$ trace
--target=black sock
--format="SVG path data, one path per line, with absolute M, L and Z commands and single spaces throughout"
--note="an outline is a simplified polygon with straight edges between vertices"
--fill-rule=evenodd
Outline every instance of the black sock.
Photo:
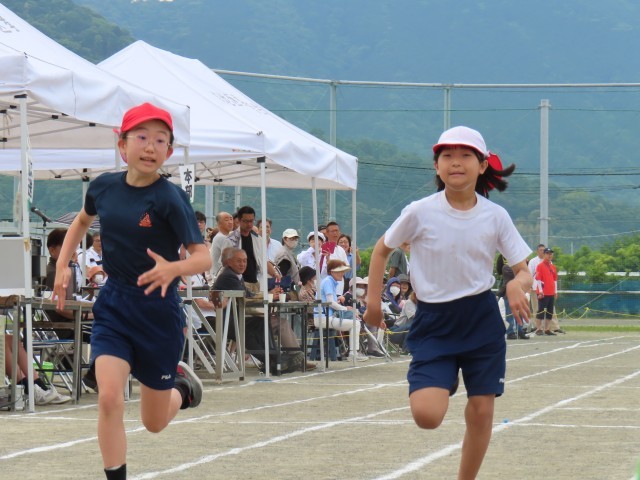
M 189 407 L 190 403 L 190 386 L 187 380 L 181 377 L 177 376 L 175 379 L 174 388 L 178 390 L 182 398 L 182 403 L 180 409 L 185 409 Z
M 34 385 L 38 385 L 40 388 L 46 391 L 50 389 L 50 387 L 40 378 L 34 380 Z M 29 393 L 28 385 L 28 381 L 27 377 L 26 377 L 21 380 L 17 382 L 17 385 L 22 385 L 24 389 L 24 393 L 27 394 Z
M 108 480 L 126 480 L 126 463 L 114 469 L 104 469 L 104 471 Z
M 46 391 L 50 389 L 50 388 L 41 378 L 37 378 L 39 379 L 34 380 L 34 384 L 39 386 L 42 389 Z
M 21 380 L 17 382 L 16 381 L 17 385 L 22 385 L 23 387 L 24 393 L 27 394 L 29 393 L 28 388 L 28 381 L 27 377 L 26 377 Z

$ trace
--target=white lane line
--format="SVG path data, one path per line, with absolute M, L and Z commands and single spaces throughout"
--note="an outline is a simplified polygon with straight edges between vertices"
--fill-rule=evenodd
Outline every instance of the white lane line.
M 522 427 L 549 427 L 563 429 L 607 429 L 640 430 L 640 426 L 624 425 L 582 425 L 564 424 L 560 424 L 538 423 L 531 422 L 529 423 L 515 424 L 514 426 L 521 428 Z
M 274 408 L 277 408 L 329 399 L 334 399 L 346 395 L 350 395 L 379 389 L 386 387 L 382 383 L 368 388 L 364 388 L 304 399 L 292 401 L 241 409 L 233 411 L 207 415 L 179 420 L 173 420 L 170 425 L 174 425 L 186 423 L 200 422 L 213 417 L 222 417 Z M 0 456 L 0 461 L 7 460 L 21 456 L 37 453 L 52 451 L 91 441 L 97 440 L 97 436 L 92 436 L 72 441 L 59 443 L 26 449 Z M 144 426 L 139 427 L 126 430 L 127 435 L 138 433 L 146 431 Z M 401 407 L 405 409 L 409 407 Z
M 318 371 L 310 374 L 275 378 L 270 378 L 269 383 L 300 383 L 300 380 L 319 376 L 318 380 L 325 377 L 330 374 L 335 374 L 356 369 L 376 367 L 402 363 L 410 363 L 410 358 L 406 359 L 401 359 L 390 362 L 371 363 L 366 365 L 359 365 L 348 369 L 330 370 L 323 372 Z M 0 416 L 0 421 L 17 418 L 24 419 L 32 418 L 37 416 L 46 415 L 90 409 L 95 409 L 98 405 L 96 400 L 96 403 L 80 406 L 80 405 L 68 407 L 63 409 L 43 409 L 33 413 L 18 413 L 8 416 Z M 520 357 L 509 358 L 506 362 L 518 360 L 528 359 L 582 346 L 598 346 L 604 341 L 627 338 L 624 336 L 601 339 L 597 339 L 580 342 L 567 346 L 544 352 L 541 352 Z M 238 385 L 226 385 L 218 387 L 204 389 L 204 394 L 208 393 L 247 388 L 260 384 L 265 383 L 264 379 L 258 379 Z M 132 404 L 139 403 L 139 398 L 137 399 L 130 399 L 127 404 Z M 330 385 L 332 384 L 319 383 L 316 385 Z
M 286 407 L 286 406 L 310 402 L 368 391 L 374 389 L 383 388 L 383 384 L 370 387 L 345 392 L 282 403 L 242 409 L 230 412 L 225 412 L 216 414 L 212 414 L 180 420 L 174 420 L 170 424 L 190 423 L 208 419 L 214 417 L 228 416 L 240 413 L 246 413 L 271 408 Z M 0 456 L 0 461 L 15 458 L 20 456 L 56 450 L 91 441 L 97 440 L 97 437 L 93 436 L 72 441 L 43 446 L 17 451 L 6 455 Z M 133 434 L 145 431 L 143 426 L 136 428 L 127 430 L 127 434 Z M 64 411 L 78 410 L 93 407 L 91 406 L 83 406 L 64 409 Z M 239 388 L 243 388 L 247 385 L 234 385 L 224 388 L 225 390 Z M 616 354 L 612 354 L 590 360 L 581 363 L 586 363 L 597 360 L 600 358 L 607 358 Z M 562 349 L 570 349 L 587 342 L 580 342 Z M 326 373 L 336 373 L 344 371 L 351 371 L 352 369 L 347 370 L 337 370 Z M 558 370 L 567 367 L 560 367 L 547 372 Z M 517 381 L 520 379 L 516 379 L 506 382 L 509 383 Z M 624 350 L 617 354 L 625 353 L 630 350 Z M 276 381 L 286 381 L 290 379 L 280 379 Z M 403 380 L 397 384 L 403 384 L 407 381 Z M 531 357 L 541 355 L 539 354 L 532 354 Z M 41 413 L 55 413 L 51 411 Z M 538 374 L 525 377 L 529 378 Z M 403 407 L 400 409 L 406 409 L 409 407 Z M 36 414 L 28 414 L 28 416 L 32 416 Z M 573 365 L 581 365 L 579 363 Z M 219 391 L 222 389 L 215 389 Z
M 352 395 L 379 389 L 384 388 L 387 384 L 378 384 L 368 387 L 334 393 L 326 395 L 284 402 L 275 404 L 271 404 L 254 407 L 250 407 L 233 411 L 211 414 L 179 420 L 172 421 L 171 424 L 189 423 L 200 422 L 200 421 L 215 417 L 224 417 L 244 413 L 255 412 L 268 409 L 278 408 L 318 401 L 321 400 L 333 399 L 347 395 Z M 405 383 L 404 379 L 402 382 L 397 382 L 400 384 Z
M 380 412 L 369 415 L 335 422 L 329 422 L 317 426 L 299 430 L 245 447 L 237 448 L 204 457 L 192 462 L 186 462 L 173 468 L 142 474 L 133 478 L 138 480 L 154 478 L 163 475 L 171 474 L 186 470 L 202 464 L 209 463 L 226 456 L 238 454 L 253 449 L 258 448 L 289 439 L 302 434 L 347 423 L 351 423 L 373 418 Z M 640 370 L 633 374 L 605 385 L 598 386 L 590 391 L 569 399 L 561 401 L 551 406 L 507 424 L 499 424 L 493 428 L 493 432 L 497 433 L 518 423 L 523 423 L 546 413 L 552 409 L 577 400 L 623 382 L 640 374 Z M 413 462 L 401 469 L 386 476 L 380 477 L 376 480 L 396 478 L 419 469 L 461 448 L 462 442 L 448 446 L 427 456 Z M 618 355 L 640 348 L 640 345 L 617 353 Z M 589 363 L 596 359 L 590 359 L 583 362 L 576 362 L 573 366 Z M 408 409 L 407 406 L 391 410 L 398 411 Z M 608 358 L 617 354 L 608 354 L 599 358 Z M 307 402 L 302 400 L 295 403 Z M 215 415 L 210 415 L 205 418 L 209 418 Z M 550 370 L 551 372 L 561 368 Z M 184 421 L 196 421 L 192 419 Z M 511 382 L 520 380 L 516 379 Z M 254 411 L 257 409 L 249 409 Z
M 254 449 L 261 448 L 294 438 L 304 434 L 369 419 L 381 415 L 385 415 L 399 411 L 405 410 L 409 407 L 400 407 L 386 410 L 366 415 L 337 421 L 329 422 L 303 429 L 294 431 L 287 434 L 278 436 L 243 447 L 234 448 L 230 450 L 216 454 L 210 455 L 200 458 L 196 461 L 184 463 L 173 468 L 154 472 L 149 472 L 136 476 L 130 478 L 133 480 L 141 480 L 154 478 L 161 475 L 173 474 L 184 471 L 197 466 L 209 463 L 218 459 L 232 455 L 237 455 Z
M 558 347 L 554 349 L 533 354 L 529 354 L 519 357 L 513 357 L 508 359 L 507 361 L 525 360 L 537 357 L 572 349 L 590 347 L 596 347 L 610 345 L 610 343 L 604 343 L 602 342 L 613 340 L 617 340 L 622 339 L 627 337 L 621 336 L 619 337 L 613 337 L 604 339 L 600 339 L 577 342 L 567 346 L 562 347 Z M 527 343 L 526 345 L 538 345 L 538 343 L 534 343 L 530 344 Z
M 528 379 L 545 374 L 554 372 L 583 365 L 597 361 L 609 358 L 630 352 L 635 350 L 640 349 L 640 345 L 639 345 L 617 352 L 598 357 L 593 358 L 583 361 L 565 365 L 547 370 L 542 371 L 520 377 L 519 378 L 510 380 L 506 382 L 508 384 L 517 382 Z
M 80 444 L 89 442 L 97 440 L 97 436 L 92 436 L 94 437 L 89 437 L 72 441 L 46 446 L 36 447 L 27 450 L 23 450 L 12 453 L 6 455 L 0 456 L 0 460 L 7 460 L 28 454 L 34 454 L 46 452 L 53 450 L 70 447 Z
M 608 412 L 639 412 L 640 408 L 611 407 L 567 407 L 562 409 L 566 411 L 587 411 Z
M 562 400 L 554 404 L 508 423 L 499 424 L 493 428 L 493 435 L 513 426 L 522 423 L 528 423 L 532 420 L 538 417 L 546 414 L 558 408 L 587 397 L 602 391 L 616 386 L 640 375 L 640 369 L 633 373 L 608 383 L 599 386 L 581 394 L 573 397 Z M 438 459 L 448 455 L 462 447 L 462 442 L 449 445 L 440 450 L 418 459 L 399 469 L 379 477 L 374 477 L 374 480 L 388 480 L 400 478 L 406 474 L 414 472 L 423 468 Z

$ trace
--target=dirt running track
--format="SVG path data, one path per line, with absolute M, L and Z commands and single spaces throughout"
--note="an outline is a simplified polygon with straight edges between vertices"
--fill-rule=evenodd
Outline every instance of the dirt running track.
M 174 423 L 159 435 L 147 433 L 140 424 L 137 389 L 127 407 L 129 479 L 196 479 L 456 479 L 463 430 L 464 388 L 452 399 L 444 424 L 435 431 L 420 431 L 413 423 L 408 409 L 406 375 L 409 358 L 397 356 L 390 363 L 375 358 L 354 368 L 344 362 L 332 362 L 328 371 L 286 376 L 263 382 L 254 370 L 248 370 L 248 382 L 229 382 L 220 387 L 205 379 L 206 394 L 200 407 L 180 413 Z M 497 400 L 492 443 L 480 473 L 479 479 L 594 479 L 631 479 L 640 448 L 640 333 L 587 333 L 571 332 L 564 336 L 509 341 L 506 395 Z M 97 394 L 84 394 L 79 406 L 38 407 L 36 414 L 0 412 L 0 479 L 102 479 L 103 475 L 96 436 Z

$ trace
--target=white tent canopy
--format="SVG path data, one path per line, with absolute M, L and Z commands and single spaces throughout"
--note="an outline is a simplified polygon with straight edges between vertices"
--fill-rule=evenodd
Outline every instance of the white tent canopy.
M 255 162 L 257 157 L 266 157 L 266 181 L 268 187 L 299 188 L 311 188 L 311 178 L 316 178 L 316 188 L 357 189 L 357 159 L 298 128 L 264 108 L 235 88 L 198 60 L 190 59 L 156 48 L 142 41 L 137 41 L 99 64 L 105 70 L 125 78 L 135 79 L 136 84 L 191 106 L 191 137 L 188 163 L 197 163 L 196 172 L 201 182 L 209 183 L 215 181 L 220 185 L 260 187 L 259 165 Z M 173 172 L 176 165 L 186 161 L 179 149 L 167 163 L 167 171 Z
M 83 168 L 113 169 L 115 164 L 115 136 L 112 128 L 119 125 L 125 111 L 131 107 L 144 102 L 151 102 L 169 110 L 174 118 L 174 131 L 179 144 L 188 145 L 190 132 L 188 107 L 154 94 L 106 72 L 52 40 L 0 4 L 0 172 L 17 172 L 21 170 L 20 155 L 21 144 L 20 115 L 16 95 L 27 94 L 29 141 L 34 170 L 46 173 L 34 175 L 38 178 L 50 178 L 63 175 L 65 169 L 74 172 L 81 172 Z
M 200 61 L 179 56 L 139 41 L 127 47 L 99 64 L 101 68 L 126 78 L 134 78 L 137 84 L 161 94 L 171 94 L 176 100 L 191 106 L 191 137 L 188 162 L 177 152 L 168 160 L 163 169 L 172 174 L 180 163 L 196 163 L 196 176 L 204 183 L 216 182 L 220 185 L 261 187 L 261 219 L 267 219 L 265 187 L 303 188 L 312 190 L 314 210 L 314 228 L 317 229 L 316 188 L 351 189 L 354 202 L 357 185 L 357 159 L 294 126 L 261 106 L 225 81 Z M 261 284 L 266 299 L 267 273 L 264 269 Z M 267 265 L 266 252 L 266 238 L 263 236 L 263 265 Z M 265 309 L 265 339 L 268 338 L 268 322 Z M 268 372 L 269 355 L 265 352 Z M 265 158 L 265 162 L 256 162 L 259 157 Z
M 0 3 L 0 171 L 21 172 L 21 235 L 24 239 L 24 285 L 15 285 L 15 289 L 27 297 L 25 307 L 27 354 L 30 359 L 33 355 L 31 336 L 31 305 L 29 299 L 34 295 L 31 283 L 31 260 L 28 189 L 29 158 L 35 171 L 43 168 L 39 154 L 42 150 L 62 152 L 64 156 L 73 156 L 74 149 L 83 148 L 102 153 L 101 159 L 105 165 L 115 165 L 115 137 L 113 127 L 118 126 L 125 111 L 134 105 L 149 101 L 164 107 L 172 113 L 175 123 L 174 128 L 178 140 L 188 146 L 189 134 L 189 107 L 160 98 L 107 73 L 61 46 L 34 28 Z M 33 385 L 33 370 L 29 369 L 29 411 L 34 410 Z M 91 168 L 96 166 L 85 162 L 84 167 Z

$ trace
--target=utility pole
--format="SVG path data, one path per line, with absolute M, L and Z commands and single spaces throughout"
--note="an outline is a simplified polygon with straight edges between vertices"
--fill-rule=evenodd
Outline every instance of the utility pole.
M 548 187 L 549 165 L 549 115 L 550 103 L 548 99 L 542 99 L 540 106 L 540 119 L 541 123 L 540 136 L 540 243 L 548 246 L 549 234 L 549 208 Z

